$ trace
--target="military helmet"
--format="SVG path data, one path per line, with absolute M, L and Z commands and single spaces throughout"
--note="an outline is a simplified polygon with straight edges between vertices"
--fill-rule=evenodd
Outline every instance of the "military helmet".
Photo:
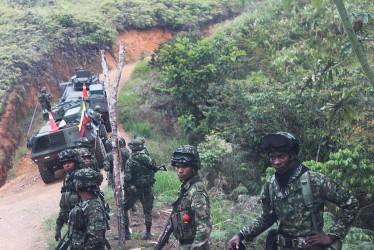
M 100 105 L 96 105 L 94 108 L 94 109 L 96 112 L 100 112 L 101 110 L 101 109 Z
M 136 138 L 132 140 L 128 143 L 129 148 L 133 151 L 140 151 L 145 149 L 144 142 L 145 141 L 144 138 Z
M 263 138 L 259 146 L 267 152 L 282 151 L 293 151 L 297 155 L 299 152 L 299 143 L 297 139 L 291 134 L 287 132 L 278 131 L 280 132 L 278 132 L 272 133 L 265 136 Z
M 41 93 L 46 93 L 46 87 L 44 87 L 41 89 Z
M 66 149 L 58 154 L 58 156 L 60 163 L 62 163 L 66 162 L 71 161 L 75 162 L 79 164 L 81 162 L 81 158 L 79 154 L 76 150 L 72 149 Z
M 171 162 L 172 166 L 175 166 L 177 162 L 178 163 L 187 163 L 197 169 L 201 169 L 201 162 L 198 151 L 197 151 L 196 147 L 189 145 L 183 145 L 178 148 L 172 153 Z
M 91 146 L 89 141 L 86 137 L 82 137 L 80 138 L 76 141 L 76 145 L 81 148 L 81 147 L 86 148 L 91 148 Z
M 94 170 L 90 168 L 83 168 L 85 169 L 80 169 L 74 173 L 74 177 L 73 180 L 75 187 L 77 191 L 98 191 L 100 190 L 100 186 L 103 180 L 103 176 L 101 173 Z
M 79 153 L 81 157 L 91 156 L 92 155 L 89 149 L 87 148 L 80 148 L 76 150 L 79 152 Z

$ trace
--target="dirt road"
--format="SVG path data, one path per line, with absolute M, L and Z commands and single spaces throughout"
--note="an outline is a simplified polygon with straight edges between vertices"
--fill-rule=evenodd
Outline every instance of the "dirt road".
M 0 235 L 1 249 L 11 250 L 28 249 L 32 250 L 37 249 L 47 249 L 44 225 L 44 221 L 59 210 L 59 194 L 62 184 L 62 179 L 50 184 L 44 184 L 39 174 L 36 164 L 33 164 L 28 153 L 22 160 L 16 170 L 16 178 L 4 185 L 0 190 Z M 125 66 L 123 70 L 123 77 L 121 80 L 121 86 L 128 79 L 135 66 L 135 62 Z M 121 135 L 127 137 L 121 125 L 120 129 Z M 114 79 L 115 71 L 110 73 L 110 79 Z

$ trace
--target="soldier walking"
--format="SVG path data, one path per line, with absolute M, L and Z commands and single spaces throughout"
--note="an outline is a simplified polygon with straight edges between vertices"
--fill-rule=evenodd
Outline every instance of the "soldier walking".
M 46 87 L 43 87 L 41 90 L 41 92 L 38 97 L 39 103 L 40 103 L 43 110 L 51 111 L 51 104 L 50 102 L 52 97 L 51 94 L 46 91 Z
M 239 249 L 242 240 L 250 241 L 277 222 L 278 226 L 276 230 L 270 232 L 266 241 L 266 249 L 340 249 L 341 243 L 348 231 L 358 210 L 359 205 L 357 199 L 344 187 L 322 174 L 310 171 L 306 166 L 302 165 L 297 156 L 299 151 L 299 142 L 294 136 L 286 132 L 277 132 L 265 136 L 262 140 L 260 147 L 267 152 L 271 164 L 277 172 L 267 180 L 263 187 L 261 194 L 262 213 L 253 223 L 241 229 L 239 233 L 232 237 L 228 243 L 228 249 Z M 326 201 L 336 204 L 341 210 L 335 224 L 326 235 L 323 231 L 323 215 L 324 205 Z
M 69 225 L 68 234 L 70 242 L 70 249 L 83 249 L 100 250 L 105 248 L 105 244 L 110 250 L 110 246 L 105 237 L 105 233 L 107 228 L 108 223 L 103 200 L 99 197 L 100 187 L 103 180 L 102 174 L 89 168 L 85 168 L 77 171 L 74 176 L 74 185 L 78 194 L 81 199 L 80 203 L 71 210 L 69 217 Z
M 135 203 L 138 199 L 142 203 L 145 219 L 146 233 L 140 238 L 143 240 L 149 240 L 151 237 L 152 213 L 154 198 L 152 189 L 152 185 L 155 183 L 154 174 L 158 169 L 155 163 L 147 154 L 143 139 L 134 139 L 128 144 L 132 152 L 130 157 L 125 165 L 124 176 L 124 185 L 125 195 L 123 204 L 125 228 L 125 239 L 130 241 L 131 237 L 129 229 L 129 224 L 128 211 Z
M 58 217 L 56 221 L 55 237 L 56 241 L 61 240 L 61 229 L 65 223 L 67 223 L 71 209 L 81 201 L 77 193 L 73 183 L 74 173 L 82 167 L 80 165 L 82 161 L 77 151 L 70 149 L 66 149 L 58 154 L 59 160 L 63 167 L 66 172 L 66 174 L 61 191 L 61 196 L 59 205 L 60 209 Z
M 198 151 L 194 146 L 188 145 L 182 145 L 173 152 L 171 159 L 171 163 L 175 168 L 179 179 L 182 183 L 178 192 L 178 196 L 173 203 L 173 211 L 170 217 L 171 223 L 168 230 L 172 230 L 175 237 L 179 242 L 179 250 L 199 249 L 204 250 L 213 248 L 209 241 L 210 234 L 212 230 L 212 223 L 210 215 L 210 202 L 206 187 L 197 171 L 201 168 L 201 164 Z

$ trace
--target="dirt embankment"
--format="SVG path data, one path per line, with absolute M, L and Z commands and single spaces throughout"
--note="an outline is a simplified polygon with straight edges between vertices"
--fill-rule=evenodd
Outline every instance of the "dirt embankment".
M 35 164 L 30 160 L 30 153 L 28 153 L 15 168 L 16 177 L 9 181 L 0 188 L 0 235 L 1 249 L 15 250 L 22 249 L 47 249 L 44 221 L 58 211 L 59 192 L 61 187 L 61 180 L 45 185 L 41 179 Z M 26 87 L 19 87 L 11 93 L 6 110 L 0 122 L 0 134 L 2 142 L 0 149 L 0 163 L 2 179 L 1 183 L 5 184 L 6 171 L 10 166 L 9 156 L 13 154 L 19 144 L 25 141 L 27 128 L 21 126 L 25 115 L 29 114 L 37 101 L 37 96 L 42 86 L 46 86 L 56 100 L 60 95 L 59 82 L 69 80 L 76 67 L 83 67 L 95 72 L 101 72 L 101 59 L 98 52 L 95 58 L 85 60 L 78 58 L 73 58 L 54 56 L 48 64 L 49 66 L 46 70 L 46 75 L 28 83 Z M 119 35 L 119 41 L 125 44 L 127 54 L 126 59 L 126 64 L 123 71 L 120 86 L 128 79 L 135 66 L 135 61 L 139 59 L 142 54 L 149 55 L 156 49 L 159 43 L 171 38 L 171 34 L 160 30 L 152 30 L 148 31 L 130 31 Z M 114 80 L 116 71 L 114 58 L 107 53 L 107 57 L 110 70 L 110 80 Z M 140 227 L 138 231 L 143 230 L 143 226 L 135 220 L 132 224 L 133 228 Z M 17 137 L 13 136 L 15 126 L 20 128 Z M 126 137 L 123 127 L 119 126 L 122 135 Z M 112 50 L 118 54 L 118 43 Z M 142 214 L 138 212 L 139 220 L 142 221 Z M 155 220 L 162 220 L 159 215 Z
M 23 74 L 23 80 L 10 92 L 4 112 L 0 119 L 0 187 L 4 185 L 7 178 L 7 172 L 12 166 L 11 158 L 18 146 L 26 141 L 26 134 L 28 129 L 29 121 L 24 117 L 29 117 L 38 101 L 38 95 L 42 87 L 46 87 L 53 97 L 53 101 L 57 101 L 62 92 L 59 83 L 65 81 L 69 81 L 76 68 L 84 68 L 96 72 L 101 72 L 101 59 L 98 51 L 94 51 L 75 54 L 60 52 L 51 56 L 48 62 L 43 62 Z M 133 62 L 139 59 L 143 55 L 149 55 L 157 48 L 159 43 L 171 38 L 171 34 L 162 30 L 155 29 L 147 31 L 131 31 L 125 32 L 119 35 L 119 41 L 125 44 L 126 50 L 126 62 Z M 112 55 L 118 52 L 118 43 L 112 49 L 113 53 L 107 53 L 109 67 L 116 64 Z M 114 80 L 114 76 L 110 79 Z M 41 108 L 38 108 L 39 113 Z

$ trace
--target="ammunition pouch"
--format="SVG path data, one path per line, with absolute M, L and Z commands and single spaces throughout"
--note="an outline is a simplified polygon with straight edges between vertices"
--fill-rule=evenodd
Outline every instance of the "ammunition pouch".
M 72 235 L 71 233 L 72 240 L 71 245 L 73 250 L 74 249 L 78 249 L 76 250 L 84 249 L 85 237 L 85 227 L 83 209 L 77 206 L 70 212 L 70 214 L 69 218 L 70 222 L 69 229 L 72 228 Z
M 180 241 L 181 242 L 186 242 L 191 240 L 193 241 L 195 237 L 196 233 L 196 231 L 195 214 L 193 210 L 189 211 L 185 210 L 187 211 L 180 211 L 173 213 L 171 219 L 173 227 L 173 233 L 176 239 Z M 190 216 L 190 220 L 186 223 L 187 222 L 183 222 L 182 218 L 184 214 L 188 214 Z

